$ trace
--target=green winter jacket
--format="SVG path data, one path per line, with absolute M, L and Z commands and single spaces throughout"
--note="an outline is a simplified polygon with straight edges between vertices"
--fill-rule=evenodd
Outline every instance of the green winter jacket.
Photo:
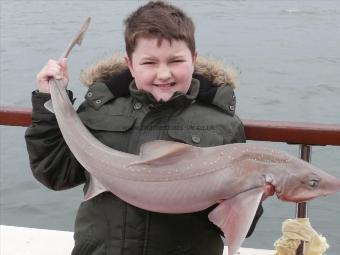
M 146 142 L 157 139 L 177 141 L 201 147 L 205 147 L 237 142 L 246 142 L 242 122 L 235 114 L 235 96 L 230 81 L 226 80 L 224 84 L 216 83 L 216 65 L 204 63 L 195 70 L 218 86 L 211 104 L 205 104 L 197 100 L 200 84 L 199 80 L 193 79 L 188 94 L 176 93 L 167 103 L 157 103 L 150 94 L 137 90 L 133 81 L 129 84 L 130 96 L 116 97 L 105 83 L 106 79 L 115 75 L 125 67 L 114 59 L 114 65 L 105 63 L 89 70 L 86 77 L 91 83 L 84 101 L 78 109 L 78 113 L 83 122 L 93 135 L 103 143 L 117 150 L 137 154 L 141 145 Z M 212 207 L 200 212 L 183 214 L 164 214 L 146 211 L 135 207 L 124 202 L 111 193 L 106 192 L 80 204 L 75 223 L 75 245 L 72 255 L 171 255 L 221 255 L 223 251 L 223 244 L 220 230 L 209 221 L 207 216 Z M 32 98 L 33 109 L 32 126 L 28 128 L 25 135 L 32 172 L 37 179 L 50 189 L 59 190 L 70 188 L 85 183 L 84 191 L 86 191 L 89 180 L 89 175 L 71 153 L 61 135 L 54 114 L 45 109 L 43 104 L 49 99 L 49 95 L 34 92 Z M 258 219 L 262 213 L 262 207 L 260 206 L 248 235 L 252 232 Z M 231 79 L 226 73 L 222 72 L 226 79 Z M 68 96 L 73 100 L 71 91 Z

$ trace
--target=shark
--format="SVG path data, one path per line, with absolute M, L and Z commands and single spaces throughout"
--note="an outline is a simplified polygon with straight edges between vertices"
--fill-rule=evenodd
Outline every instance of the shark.
M 272 185 L 278 198 L 283 201 L 296 202 L 307 201 L 317 197 L 329 195 L 340 191 L 340 180 L 315 166 L 291 155 L 283 151 L 251 143 L 240 143 L 201 148 L 177 142 L 156 140 L 141 145 L 139 156 L 115 150 L 103 144 L 93 136 L 83 124 L 73 107 L 65 90 L 65 84 L 60 80 L 51 79 L 50 84 L 50 90 L 53 107 L 61 132 L 69 148 L 76 158 L 90 174 L 90 185 L 84 199 L 90 199 L 103 192 L 109 191 L 128 203 L 146 210 L 164 213 L 188 213 L 203 210 L 213 205 L 218 204 L 208 215 L 210 221 L 217 225 L 223 232 L 227 242 L 229 255 L 235 255 L 243 243 L 261 200 L 266 185 Z

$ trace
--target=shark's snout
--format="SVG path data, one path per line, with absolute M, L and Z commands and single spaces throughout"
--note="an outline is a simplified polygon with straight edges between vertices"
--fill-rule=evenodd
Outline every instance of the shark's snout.
M 337 179 L 337 191 L 340 191 L 340 179 Z
M 329 185 L 333 188 L 334 192 L 340 191 L 340 179 L 336 177 L 334 177 L 329 181 Z
M 340 179 L 333 176 L 326 181 L 325 182 L 323 186 L 322 184 L 322 192 L 324 196 L 336 193 L 340 191 Z

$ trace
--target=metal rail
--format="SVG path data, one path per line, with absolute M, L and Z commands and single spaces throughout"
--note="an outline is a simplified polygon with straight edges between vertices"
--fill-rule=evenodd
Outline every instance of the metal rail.
M 247 139 L 248 140 L 278 142 L 284 142 L 290 144 L 296 144 L 300 145 L 300 155 L 301 159 L 311 162 L 311 151 L 313 145 L 325 146 L 327 145 L 340 146 L 340 124 L 330 124 L 310 123 L 294 122 L 272 121 L 250 120 L 242 120 L 245 127 L 245 131 Z M 32 113 L 31 108 L 15 107 L 0 107 L 0 125 L 17 126 L 27 127 L 27 126 L 31 125 Z M 296 217 L 301 218 L 307 217 L 307 203 L 298 203 L 296 207 Z M 295 255 L 304 255 L 304 245 L 302 241 Z
M 311 162 L 311 154 L 312 146 L 308 145 L 300 145 L 300 158 L 308 162 Z M 296 218 L 306 218 L 308 215 L 307 207 L 307 203 L 305 202 L 301 202 L 303 203 L 297 203 L 296 208 Z M 304 243 L 302 240 L 301 243 L 298 248 L 296 252 L 296 255 L 303 255 L 304 253 Z
M 340 124 L 328 124 L 312 123 L 294 122 L 274 121 L 252 120 L 243 119 L 243 122 L 245 129 L 247 140 L 278 142 L 284 142 L 290 144 L 319 145 L 325 146 L 326 145 L 331 145 L 340 146 Z M 31 124 L 32 112 L 31 108 L 19 107 L 0 107 L 0 125 L 19 126 L 27 127 Z

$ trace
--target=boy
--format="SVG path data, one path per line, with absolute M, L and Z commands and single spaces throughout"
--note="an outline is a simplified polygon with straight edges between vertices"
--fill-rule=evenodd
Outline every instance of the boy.
M 103 143 L 115 149 L 130 153 L 138 154 L 140 146 L 145 142 L 157 139 L 178 141 L 198 146 L 213 146 L 229 143 L 245 141 L 244 130 L 241 122 L 234 113 L 235 107 L 235 98 L 232 87 L 232 80 L 210 63 L 196 63 L 197 59 L 194 36 L 194 25 L 190 18 L 178 8 L 163 2 L 150 2 L 132 13 L 125 22 L 125 34 L 126 52 L 125 63 L 115 58 L 96 66 L 83 75 L 83 80 L 90 85 L 85 101 L 78 109 L 79 116 L 91 132 Z M 80 205 L 75 224 L 75 245 L 72 255 L 100 254 L 149 255 L 175 254 L 208 255 L 222 255 L 223 245 L 219 229 L 210 222 L 207 216 L 212 207 L 200 212 L 184 214 L 163 214 L 146 211 L 127 204 L 111 193 L 105 192 Z M 88 188 L 89 175 L 77 161 L 69 150 L 61 135 L 54 115 L 46 110 L 43 105 L 49 98 L 48 80 L 52 77 L 57 78 L 63 77 L 64 81 L 68 82 L 66 58 L 58 62 L 51 59 L 37 76 L 38 91 L 33 92 L 32 101 L 33 105 L 32 126 L 26 131 L 26 140 L 33 174 L 38 180 L 51 189 L 58 190 L 70 188 L 85 182 L 84 192 Z M 261 205 L 249 233 L 250 235 L 262 211 Z M 69 90 L 69 95 L 72 101 L 72 94 Z

